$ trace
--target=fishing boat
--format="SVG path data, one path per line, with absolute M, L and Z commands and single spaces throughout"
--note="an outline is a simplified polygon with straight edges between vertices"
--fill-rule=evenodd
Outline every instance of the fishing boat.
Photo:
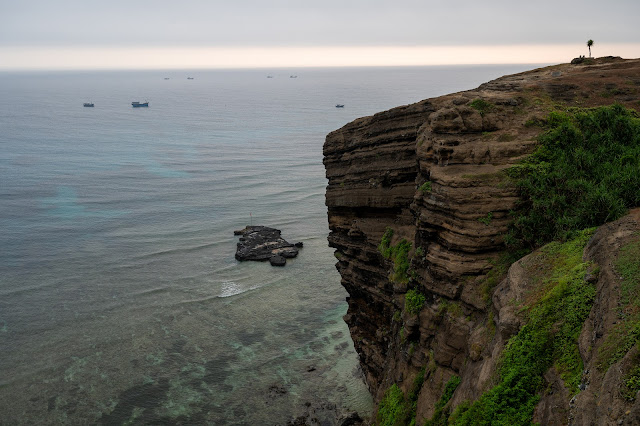
M 84 105 L 82 106 L 87 107 L 94 107 L 94 103 L 88 102 L 86 102 L 82 104 Z
M 137 107 L 147 107 L 149 106 L 149 102 L 147 101 L 143 103 L 137 102 L 139 101 L 136 101 L 132 102 L 132 107 L 136 108 Z
M 336 104 L 335 107 L 338 108 L 344 108 L 344 104 Z

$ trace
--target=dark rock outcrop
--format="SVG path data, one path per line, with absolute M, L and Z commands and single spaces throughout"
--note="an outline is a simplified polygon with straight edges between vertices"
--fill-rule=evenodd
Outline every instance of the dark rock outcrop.
M 463 379 L 451 402 L 454 406 L 465 400 L 474 400 L 493 383 L 497 362 L 506 342 L 521 325 L 510 301 L 520 296 L 518 284 L 523 272 L 515 265 L 493 295 L 492 279 L 497 285 L 503 277 L 491 275 L 496 261 L 504 252 L 504 237 L 510 221 L 509 214 L 518 201 L 518 193 L 503 172 L 534 150 L 538 134 L 552 104 L 595 106 L 616 102 L 639 110 L 640 95 L 634 82 L 640 82 L 640 60 L 605 59 L 577 65 L 563 64 L 499 78 L 472 90 L 430 99 L 355 120 L 328 135 L 323 149 L 327 180 L 326 200 L 330 230 L 329 245 L 335 249 L 343 286 L 347 289 L 349 309 L 344 318 L 349 327 L 369 388 L 377 401 L 394 382 L 408 395 L 419 370 L 426 368 L 425 382 L 418 395 L 417 424 L 430 417 L 447 381 L 456 374 Z M 404 239 L 413 244 L 410 253 L 412 275 L 407 282 L 392 281 L 393 261 L 384 257 L 378 247 L 387 228 L 394 230 L 391 246 Z M 427 299 L 419 315 L 410 315 L 404 308 L 407 289 L 418 289 Z M 547 419 L 555 400 L 540 408 L 541 418 Z M 606 87 L 636 88 L 633 100 L 628 93 Z M 549 371 L 547 381 L 557 386 L 556 375 Z M 569 413 L 568 405 L 559 412 Z
M 281 237 L 281 231 L 273 228 L 262 226 L 247 226 L 246 228 L 234 231 L 234 235 L 241 235 L 240 240 L 237 244 L 237 250 L 234 258 L 240 261 L 252 260 L 259 261 L 270 261 L 271 265 L 276 266 L 285 266 L 287 258 L 292 258 L 298 255 L 298 248 L 302 248 L 302 243 L 291 244 Z

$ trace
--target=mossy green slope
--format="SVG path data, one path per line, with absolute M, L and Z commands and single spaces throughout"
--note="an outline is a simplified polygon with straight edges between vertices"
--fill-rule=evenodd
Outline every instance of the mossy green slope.
M 533 263 L 546 265 L 537 276 L 537 290 L 533 292 L 535 296 L 521 307 L 526 322 L 517 335 L 510 339 L 503 353 L 498 370 L 499 383 L 470 405 L 460 405 L 449 422 L 456 425 L 530 425 L 534 409 L 539 399 L 538 393 L 544 385 L 543 374 L 554 365 L 572 393 L 577 392 L 583 365 L 578 352 L 577 342 L 582 326 L 590 311 L 595 294 L 595 286 L 584 280 L 590 264 L 582 261 L 583 250 L 594 230 L 581 231 L 574 239 L 564 243 L 550 243 L 534 255 Z

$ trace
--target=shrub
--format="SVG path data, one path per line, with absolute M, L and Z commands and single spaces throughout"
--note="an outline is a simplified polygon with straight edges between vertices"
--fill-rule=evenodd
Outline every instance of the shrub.
M 388 260 L 391 256 L 391 246 L 390 246 L 392 238 L 394 234 L 393 228 L 387 227 L 384 233 L 378 248 L 382 255 Z
M 409 252 L 413 245 L 405 239 L 403 239 L 394 246 L 391 245 L 391 240 L 394 233 L 393 229 L 387 227 L 385 232 L 378 247 L 379 250 L 385 259 L 391 259 L 394 263 L 394 269 L 390 277 L 391 280 L 395 282 L 404 283 L 408 282 L 409 278 L 409 272 L 408 274 L 410 264 L 409 259 Z
M 478 221 L 482 223 L 486 226 L 488 226 L 491 222 L 493 217 L 493 213 L 492 212 L 488 212 L 487 215 L 481 218 L 478 218 Z
M 406 292 L 405 299 L 405 309 L 409 314 L 417 315 L 423 307 L 426 299 L 424 295 L 413 289 Z
M 417 408 L 417 400 L 426 376 L 426 367 L 423 367 L 418 373 L 413 382 L 412 387 L 407 398 L 397 385 L 393 384 L 385 393 L 378 407 L 377 417 L 377 424 L 380 426 L 415 426 L 415 419 Z
M 481 116 L 483 116 L 488 112 L 492 111 L 495 107 L 495 105 L 485 100 L 478 98 L 472 101 L 469 105 L 480 113 Z
M 400 283 L 407 283 L 409 278 L 408 272 L 410 264 L 408 254 L 412 247 L 412 244 L 405 239 L 402 239 L 393 249 L 392 258 L 394 261 L 394 271 L 392 275 L 392 281 Z
M 513 244 L 534 247 L 556 239 L 570 238 L 573 232 L 614 220 L 624 215 L 629 207 L 640 205 L 640 120 L 635 112 L 618 105 L 589 109 L 574 109 L 567 112 L 552 112 L 548 119 L 548 130 L 539 137 L 540 144 L 534 153 L 520 164 L 509 169 L 508 173 L 514 180 L 523 200 L 517 209 L 508 240 Z
M 410 414 L 407 406 L 405 402 L 405 396 L 401 389 L 394 383 L 385 393 L 378 407 L 377 417 L 378 425 L 383 426 L 403 426 L 408 424 L 408 419 Z
M 419 191 L 420 191 L 423 193 L 430 193 L 432 190 L 432 183 L 429 181 L 428 181 L 424 183 L 419 187 Z

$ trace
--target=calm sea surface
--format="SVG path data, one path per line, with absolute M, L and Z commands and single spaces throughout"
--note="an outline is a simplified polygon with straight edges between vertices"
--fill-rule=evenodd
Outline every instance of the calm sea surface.
M 322 146 L 327 133 L 358 117 L 441 94 L 472 88 L 489 79 L 531 68 L 527 66 L 331 69 L 245 71 L 0 73 L 0 424 L 117 424 L 172 423 L 205 424 L 282 424 L 305 411 L 305 402 L 368 414 L 372 403 L 357 369 L 357 357 L 342 317 L 346 311 L 345 294 L 334 266 L 333 251 L 328 247 Z M 305 242 L 303 251 L 284 268 L 272 268 L 268 263 L 236 262 L 234 230 L 251 223 L 281 228 L 285 240 Z M 130 102 L 150 100 L 150 108 L 131 108 Z M 87 100 L 95 103 L 95 108 L 82 108 Z

